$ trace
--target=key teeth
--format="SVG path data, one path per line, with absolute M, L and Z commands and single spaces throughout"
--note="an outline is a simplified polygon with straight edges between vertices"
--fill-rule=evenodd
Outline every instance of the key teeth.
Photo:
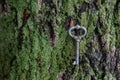
M 75 61 L 71 64 L 75 65 L 79 65 L 80 64 Z
M 72 64 L 75 65 L 77 65 L 75 60 Z

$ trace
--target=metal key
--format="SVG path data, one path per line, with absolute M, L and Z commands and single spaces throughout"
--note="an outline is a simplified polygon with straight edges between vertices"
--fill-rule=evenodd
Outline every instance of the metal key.
M 85 37 L 85 36 L 87 32 L 86 28 L 82 26 L 76 25 L 77 26 L 70 27 L 69 31 L 69 35 L 76 40 L 76 58 L 74 62 L 73 61 L 73 65 L 78 65 L 79 63 L 79 45 L 81 38 Z M 73 29 L 74 31 L 76 29 L 80 29 L 84 31 L 84 34 L 80 35 L 77 35 L 77 36 L 73 34 L 72 33 Z

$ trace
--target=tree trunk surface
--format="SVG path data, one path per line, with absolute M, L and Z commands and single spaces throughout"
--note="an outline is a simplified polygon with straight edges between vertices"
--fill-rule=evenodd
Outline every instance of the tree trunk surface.
M 0 0 L 0 80 L 120 80 L 120 0 Z M 84 26 L 87 30 L 87 35 L 80 41 L 80 45 L 79 49 L 80 53 L 80 63 L 76 66 L 72 65 L 72 63 L 75 59 L 75 40 L 69 36 L 68 31 L 69 26 L 74 25 L 70 22 L 74 19 L 74 23 Z

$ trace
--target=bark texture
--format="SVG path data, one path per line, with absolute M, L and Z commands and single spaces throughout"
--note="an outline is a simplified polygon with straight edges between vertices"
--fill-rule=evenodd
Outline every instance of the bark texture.
M 120 80 L 120 0 L 0 0 L 0 80 Z M 88 32 L 85 38 L 81 40 L 80 45 L 80 66 L 73 66 L 72 63 L 75 58 L 75 41 L 68 35 L 68 31 L 62 26 L 70 26 L 70 20 L 73 19 L 79 24 L 86 27 Z

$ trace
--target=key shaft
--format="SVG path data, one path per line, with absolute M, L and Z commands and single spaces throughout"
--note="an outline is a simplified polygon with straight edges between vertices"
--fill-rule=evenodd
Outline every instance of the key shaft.
M 76 41 L 76 65 L 80 64 L 79 63 L 79 42 L 81 41 Z

